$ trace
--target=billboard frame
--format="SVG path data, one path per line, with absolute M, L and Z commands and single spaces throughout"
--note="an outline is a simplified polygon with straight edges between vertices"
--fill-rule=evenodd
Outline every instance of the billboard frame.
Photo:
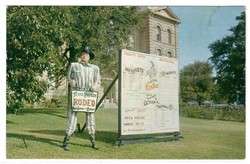
M 116 143 L 116 145 L 120 146 L 125 144 L 129 144 L 145 142 L 156 142 L 169 141 L 178 140 L 183 137 L 181 134 L 180 129 L 177 131 L 162 133 L 149 133 L 141 134 L 123 135 L 121 133 L 121 111 L 122 109 L 121 104 L 122 88 L 121 90 L 122 84 L 121 74 L 122 72 L 122 50 L 124 49 L 120 49 L 118 55 L 119 53 L 118 64 L 118 76 L 119 74 L 118 81 L 118 135 Z M 179 85 L 178 86 L 178 95 L 179 93 Z M 177 66 L 178 72 L 179 73 L 179 66 L 178 68 Z M 180 117 L 180 111 L 179 113 L 179 119 Z M 179 75 L 179 74 L 178 74 L 178 80 L 179 79 Z M 179 84 L 179 80 L 178 81 L 178 85 Z M 179 103 L 178 106 L 180 107 Z

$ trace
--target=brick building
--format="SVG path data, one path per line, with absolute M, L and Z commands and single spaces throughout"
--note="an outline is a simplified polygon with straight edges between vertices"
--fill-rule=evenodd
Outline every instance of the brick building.
M 129 46 L 131 50 L 147 53 L 154 54 L 171 57 L 177 57 L 178 43 L 178 37 L 177 32 L 178 24 L 180 23 L 180 19 L 175 15 L 169 7 L 138 7 L 138 11 L 142 12 L 144 16 L 143 21 L 139 28 L 135 30 L 133 35 L 130 38 L 130 44 Z

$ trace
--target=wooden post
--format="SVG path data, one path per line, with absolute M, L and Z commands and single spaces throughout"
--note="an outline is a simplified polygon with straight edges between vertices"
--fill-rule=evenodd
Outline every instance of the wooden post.
M 104 93 L 100 100 L 98 102 L 96 106 L 96 108 L 95 110 L 96 112 L 103 101 L 105 97 L 106 97 L 108 93 L 111 89 L 112 87 L 115 83 L 118 78 L 118 75 L 116 75 L 115 79 L 114 79 L 107 89 Z M 86 127 L 86 121 L 82 128 L 80 132 L 83 132 Z

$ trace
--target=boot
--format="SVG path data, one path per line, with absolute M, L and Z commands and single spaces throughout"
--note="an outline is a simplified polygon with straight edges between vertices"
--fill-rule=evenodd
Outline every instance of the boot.
M 79 133 L 81 132 L 80 123 L 77 123 L 78 134 Z
M 91 147 L 96 150 L 98 150 L 98 149 L 95 144 L 95 135 L 93 134 L 94 135 L 90 135 L 90 139 L 92 146 Z
M 63 145 L 62 146 L 65 151 L 69 151 L 68 145 L 69 141 L 69 139 L 70 137 L 66 134 L 63 141 Z

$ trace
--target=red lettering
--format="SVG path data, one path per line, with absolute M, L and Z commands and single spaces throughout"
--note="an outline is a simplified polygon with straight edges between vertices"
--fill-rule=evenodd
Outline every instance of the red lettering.
M 88 102 L 88 106 L 91 106 L 91 103 L 89 99 Z
M 96 105 L 96 104 L 95 100 L 87 99 L 75 99 L 77 98 L 73 99 L 73 105 L 76 106 L 82 106 L 95 107 Z
M 85 99 L 82 100 L 83 102 L 84 107 L 87 103 Z
M 91 102 L 91 106 L 94 107 L 95 105 L 95 101 L 93 99 Z

